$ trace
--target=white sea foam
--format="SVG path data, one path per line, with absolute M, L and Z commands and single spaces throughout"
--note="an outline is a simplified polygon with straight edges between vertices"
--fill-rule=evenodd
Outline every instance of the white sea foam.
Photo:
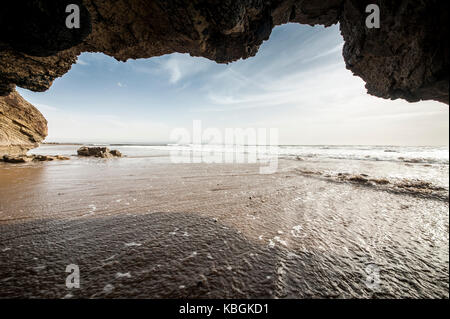
M 110 293 L 113 289 L 114 291 L 114 286 L 110 284 L 108 284 L 104 286 L 103 291 L 107 293 Z
M 300 237 L 302 227 L 299 225 L 292 227 L 291 234 L 295 237 Z
M 405 146 L 347 146 L 325 145 L 310 146 L 298 145 L 282 145 L 269 149 L 271 154 L 266 155 L 290 156 L 294 157 L 298 156 L 302 158 L 319 158 L 342 159 L 372 161 L 417 161 L 425 163 L 449 164 L 449 147 L 427 147 Z M 232 145 L 202 145 L 201 149 L 198 145 L 189 144 L 185 145 L 169 144 L 165 145 L 105 144 L 107 146 L 112 146 L 121 151 L 129 157 L 151 157 L 167 155 L 170 151 L 188 151 L 203 152 L 207 153 L 216 152 L 228 153 L 243 150 L 246 152 L 252 152 L 257 146 L 236 147 Z M 76 153 L 77 145 L 43 145 L 38 148 L 31 150 L 30 154 L 44 155 L 49 154 L 72 155 Z
M 140 243 L 132 242 L 130 243 L 125 243 L 124 245 L 127 247 L 139 246 L 143 245 Z

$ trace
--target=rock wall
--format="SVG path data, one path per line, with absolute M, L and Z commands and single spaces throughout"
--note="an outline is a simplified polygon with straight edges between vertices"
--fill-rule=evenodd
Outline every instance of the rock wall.
M 415 0 L 389 1 L 375 1 L 347 0 L 344 5 L 340 19 L 341 29 L 345 42 L 343 55 L 348 69 L 365 81 L 368 93 L 379 97 L 393 99 L 401 98 L 411 102 L 423 100 L 434 100 L 449 104 L 449 70 L 448 19 L 449 1 L 434 0 L 420 1 Z M 381 29 L 368 29 L 365 25 L 366 14 L 364 10 L 367 3 L 378 2 L 380 6 L 381 18 Z
M 37 147 L 40 142 L 47 136 L 47 122 L 41 113 L 32 105 L 26 101 L 15 91 L 6 96 L 0 97 L 0 158 L 6 154 L 13 155 L 22 154 L 31 149 Z

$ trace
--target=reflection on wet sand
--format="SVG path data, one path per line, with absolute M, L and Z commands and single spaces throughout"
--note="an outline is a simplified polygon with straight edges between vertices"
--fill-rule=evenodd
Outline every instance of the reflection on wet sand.
M 438 297 L 448 297 L 449 272 L 448 237 L 448 201 L 437 198 L 420 197 L 405 193 L 395 193 L 354 183 L 338 183 L 315 175 L 299 174 L 299 163 L 281 160 L 279 172 L 271 175 L 258 175 L 258 165 L 204 164 L 177 164 L 155 163 L 140 159 L 122 159 L 117 161 L 88 160 L 27 166 L 12 166 L 0 170 L 0 297 L 67 297 L 242 298 L 253 297 L 257 298 Z M 82 281 L 80 289 L 66 289 L 66 266 L 70 264 L 78 264 Z

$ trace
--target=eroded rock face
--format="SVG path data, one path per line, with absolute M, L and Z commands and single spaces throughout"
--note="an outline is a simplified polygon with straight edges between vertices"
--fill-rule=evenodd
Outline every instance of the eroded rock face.
M 268 39 L 274 26 L 290 22 L 314 25 L 318 24 L 328 26 L 339 22 L 345 42 L 344 56 L 348 69 L 365 80 L 370 94 L 385 98 L 402 98 L 412 101 L 427 99 L 437 100 L 448 104 L 449 65 L 448 60 L 448 2 L 437 0 L 422 1 L 416 0 L 189 0 L 115 0 L 83 0 L 82 10 L 87 10 L 90 22 L 79 36 L 66 37 L 59 49 L 54 42 L 47 43 L 47 47 L 25 40 L 30 37 L 17 28 L 4 32 L 0 31 L 0 95 L 8 94 L 16 85 L 36 91 L 44 91 L 50 87 L 53 80 L 67 72 L 81 52 L 102 52 L 122 61 L 129 59 L 146 58 L 175 52 L 188 53 L 194 56 L 202 56 L 221 63 L 229 62 L 255 55 L 262 42 Z M 368 3 L 377 3 L 381 9 L 381 29 L 368 29 L 365 25 L 366 14 L 365 9 Z M 33 15 L 33 10 L 27 10 L 27 24 L 40 26 L 39 14 Z M 55 29 L 34 28 L 45 34 L 31 38 L 49 38 L 55 34 Z M 8 3 L 2 4 L 3 16 L 18 8 Z M 61 12 L 56 6 L 66 6 L 66 1 L 52 1 L 54 12 Z M 32 0 L 37 7 L 45 0 Z M 89 35 L 82 34 L 89 31 Z
M 422 1 L 413 0 L 391 1 L 374 1 L 380 4 L 381 29 L 368 29 L 365 25 L 365 19 L 367 15 L 365 11 L 367 4 L 375 2 L 371 0 L 347 0 L 344 4 L 340 19 L 341 29 L 345 42 L 343 55 L 348 69 L 365 80 L 368 93 L 379 97 L 392 99 L 401 98 L 411 102 L 423 100 L 435 100 L 449 104 L 449 73 L 448 18 L 449 2 L 436 0 Z
M 37 147 L 42 140 L 47 136 L 47 122 L 41 113 L 32 105 L 26 101 L 15 91 L 6 96 L 0 97 L 0 157 L 6 154 L 14 155 L 23 154 L 30 149 Z

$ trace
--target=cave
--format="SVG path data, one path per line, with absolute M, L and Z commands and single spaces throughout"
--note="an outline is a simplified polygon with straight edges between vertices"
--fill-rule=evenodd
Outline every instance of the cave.
M 3 5 L 0 15 L 0 122 L 2 126 L 0 133 L 0 153 L 22 153 L 38 145 L 47 135 L 46 119 L 14 90 L 16 86 L 38 92 L 48 90 L 55 79 L 66 74 L 82 52 L 101 52 L 120 61 L 154 57 L 176 52 L 202 57 L 221 63 L 227 63 L 254 56 L 263 42 L 268 39 L 274 27 L 288 23 L 330 26 L 338 23 L 345 42 L 343 54 L 347 69 L 366 82 L 367 93 L 385 99 L 404 99 L 410 102 L 433 100 L 448 104 L 449 79 L 448 40 L 448 3 L 444 1 L 386 0 L 369 1 L 345 0 L 330 0 L 216 1 L 159 1 L 119 0 L 114 2 L 97 0 L 53 1 L 34 0 L 9 2 Z M 68 15 L 66 9 L 69 4 L 80 5 L 80 28 L 66 28 L 65 21 Z M 369 4 L 376 4 L 380 10 L 380 28 L 369 28 L 365 25 L 368 14 L 365 10 Z
M 437 0 L 16 0 L 3 3 L 0 18 L 0 298 L 134 298 L 179 299 L 178 303 L 191 299 L 265 299 L 269 305 L 286 299 L 449 298 L 449 192 L 448 107 L 449 101 L 448 2 Z M 223 313 L 252 312 L 253 308 L 233 305 Z M 163 312 L 175 313 L 177 308 L 163 308 Z

